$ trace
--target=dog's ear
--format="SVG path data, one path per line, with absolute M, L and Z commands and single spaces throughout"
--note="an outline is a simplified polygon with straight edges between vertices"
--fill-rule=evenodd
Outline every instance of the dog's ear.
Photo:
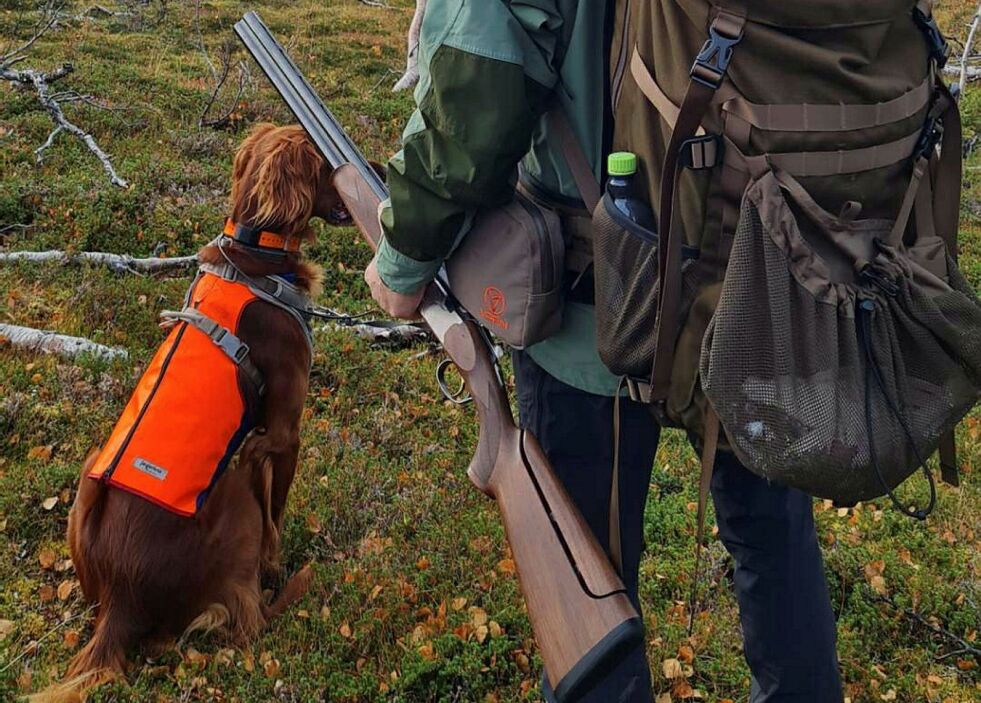
M 233 209 L 239 201 L 246 174 L 250 172 L 250 168 L 257 151 L 258 144 L 264 135 L 275 129 L 275 125 L 270 123 L 259 123 L 254 126 L 246 138 L 239 147 L 234 158 L 232 178 L 232 186 L 230 199 Z
M 250 195 L 256 204 L 254 226 L 277 226 L 285 230 L 283 234 L 291 234 L 304 228 L 312 214 L 320 180 L 323 160 L 301 127 L 285 127 L 279 129 L 266 146 L 264 153 L 258 154 L 257 170 Z

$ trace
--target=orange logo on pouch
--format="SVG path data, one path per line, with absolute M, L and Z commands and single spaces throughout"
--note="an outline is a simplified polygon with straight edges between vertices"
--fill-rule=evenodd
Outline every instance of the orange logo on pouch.
M 480 316 L 489 322 L 498 326 L 506 330 L 510 326 L 503 318 L 503 314 L 506 309 L 506 298 L 503 292 L 498 288 L 493 286 L 489 286 L 484 290 L 483 297 L 483 308 L 480 313 Z

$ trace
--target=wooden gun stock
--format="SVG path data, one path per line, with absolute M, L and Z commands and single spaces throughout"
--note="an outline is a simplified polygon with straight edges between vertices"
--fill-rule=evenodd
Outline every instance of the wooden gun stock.
M 516 427 L 505 390 L 486 342 L 474 321 L 448 309 L 443 295 L 431 285 L 419 310 L 464 378 L 479 415 L 480 431 L 476 450 L 467 473 L 477 488 L 497 500 L 534 632 L 550 683 L 559 702 L 574 701 L 608 672 L 624 653 L 642 641 L 643 627 L 617 573 L 553 471 L 535 436 Z M 371 247 L 377 247 L 380 235 L 377 213 L 378 202 L 355 168 L 346 164 L 334 172 L 334 186 Z
M 429 285 L 419 311 L 464 378 L 480 417 L 480 432 L 476 452 L 467 473 L 478 488 L 498 501 L 534 632 L 556 698 L 562 703 L 574 702 L 615 665 L 624 652 L 642 642 L 642 624 L 610 562 L 554 473 L 534 436 L 516 427 L 502 380 L 487 340 L 470 316 L 456 309 L 442 283 Z M 249 12 L 235 26 L 235 32 L 334 170 L 333 182 L 351 217 L 374 250 L 382 239 L 377 207 L 387 194 L 386 186 L 255 12 Z

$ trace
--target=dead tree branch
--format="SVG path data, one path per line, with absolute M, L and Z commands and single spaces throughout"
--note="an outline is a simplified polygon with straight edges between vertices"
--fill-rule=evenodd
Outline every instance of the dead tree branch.
M 936 657 L 940 660 L 956 655 L 966 654 L 981 660 L 981 650 L 974 646 L 969 642 L 939 625 L 929 620 L 915 610 L 898 605 L 893 599 L 883 595 L 877 595 L 876 599 L 891 606 L 896 611 L 919 624 L 930 631 L 943 637 L 957 644 L 961 648 Z
M 959 90 L 958 94 L 963 95 L 963 91 L 966 85 L 968 65 L 968 58 L 970 57 L 976 31 L 981 20 L 981 2 L 979 2 L 969 28 L 961 59 L 960 71 L 958 85 Z
M 251 76 L 248 62 L 241 60 L 233 63 L 232 58 L 234 41 L 230 38 L 223 44 L 219 56 L 221 70 L 217 69 L 206 47 L 201 28 L 201 1 L 196 0 L 195 19 L 197 46 L 205 61 L 213 80 L 214 86 L 211 93 L 199 118 L 199 127 L 224 128 L 228 125 L 242 97 L 251 84 Z M 229 77 L 234 66 L 238 76 L 238 85 L 236 95 L 219 117 L 208 117 Z
M 47 111 L 55 126 L 44 143 L 35 150 L 38 165 L 43 162 L 44 152 L 51 147 L 59 134 L 64 131 L 80 139 L 100 161 L 112 184 L 121 187 L 128 187 L 128 182 L 118 175 L 109 157 L 101 148 L 92 136 L 72 122 L 65 115 L 61 103 L 82 100 L 91 100 L 91 96 L 82 96 L 73 90 L 60 93 L 51 93 L 50 85 L 75 71 L 71 63 L 66 63 L 54 70 L 47 72 L 34 69 L 16 69 L 12 67 L 26 58 L 24 52 L 54 26 L 61 14 L 64 3 L 47 2 L 42 7 L 42 17 L 37 24 L 31 38 L 18 47 L 0 55 L 0 78 L 22 87 L 33 89 L 41 106 Z
M 0 340 L 14 348 L 37 353 L 52 353 L 71 358 L 75 358 L 83 354 L 89 354 L 107 360 L 128 358 L 128 352 L 124 349 L 105 346 L 86 339 L 32 328 L 0 323 Z
M 187 269 L 198 264 L 196 255 L 168 258 L 136 258 L 128 255 L 103 252 L 77 252 L 73 253 L 56 250 L 39 252 L 24 251 L 8 252 L 0 252 L 0 263 L 27 262 L 35 263 L 52 262 L 71 264 L 86 262 L 105 266 L 117 272 L 145 274 L 153 274 Z

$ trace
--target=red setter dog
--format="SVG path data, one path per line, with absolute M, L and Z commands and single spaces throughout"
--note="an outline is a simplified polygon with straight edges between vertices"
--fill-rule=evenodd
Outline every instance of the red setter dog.
M 279 539 L 285 504 L 298 459 L 300 418 L 309 382 L 310 354 L 301 325 L 286 311 L 261 300 L 244 308 L 237 331 L 265 382 L 266 391 L 257 402 L 256 428 L 243 444 L 236 464 L 226 469 L 192 519 L 178 515 L 136 495 L 87 477 L 94 455 L 85 464 L 68 524 L 68 542 L 85 599 L 98 606 L 93 636 L 70 662 L 65 681 L 32 698 L 48 703 L 81 699 L 87 689 L 123 674 L 128 652 L 139 645 L 162 646 L 194 630 L 224 630 L 235 644 L 246 645 L 272 620 L 306 592 L 312 574 L 308 566 L 292 576 L 270 605 L 263 601 L 261 580 L 278 573 Z M 314 236 L 308 221 L 315 216 L 340 224 L 339 199 L 330 184 L 330 170 L 300 127 L 256 126 L 234 157 L 231 220 L 306 242 Z M 233 241 L 220 249 L 212 243 L 198 252 L 201 263 L 224 264 L 226 256 L 242 272 L 251 277 L 291 275 L 297 287 L 309 292 L 319 283 L 319 269 L 294 252 L 271 256 Z

